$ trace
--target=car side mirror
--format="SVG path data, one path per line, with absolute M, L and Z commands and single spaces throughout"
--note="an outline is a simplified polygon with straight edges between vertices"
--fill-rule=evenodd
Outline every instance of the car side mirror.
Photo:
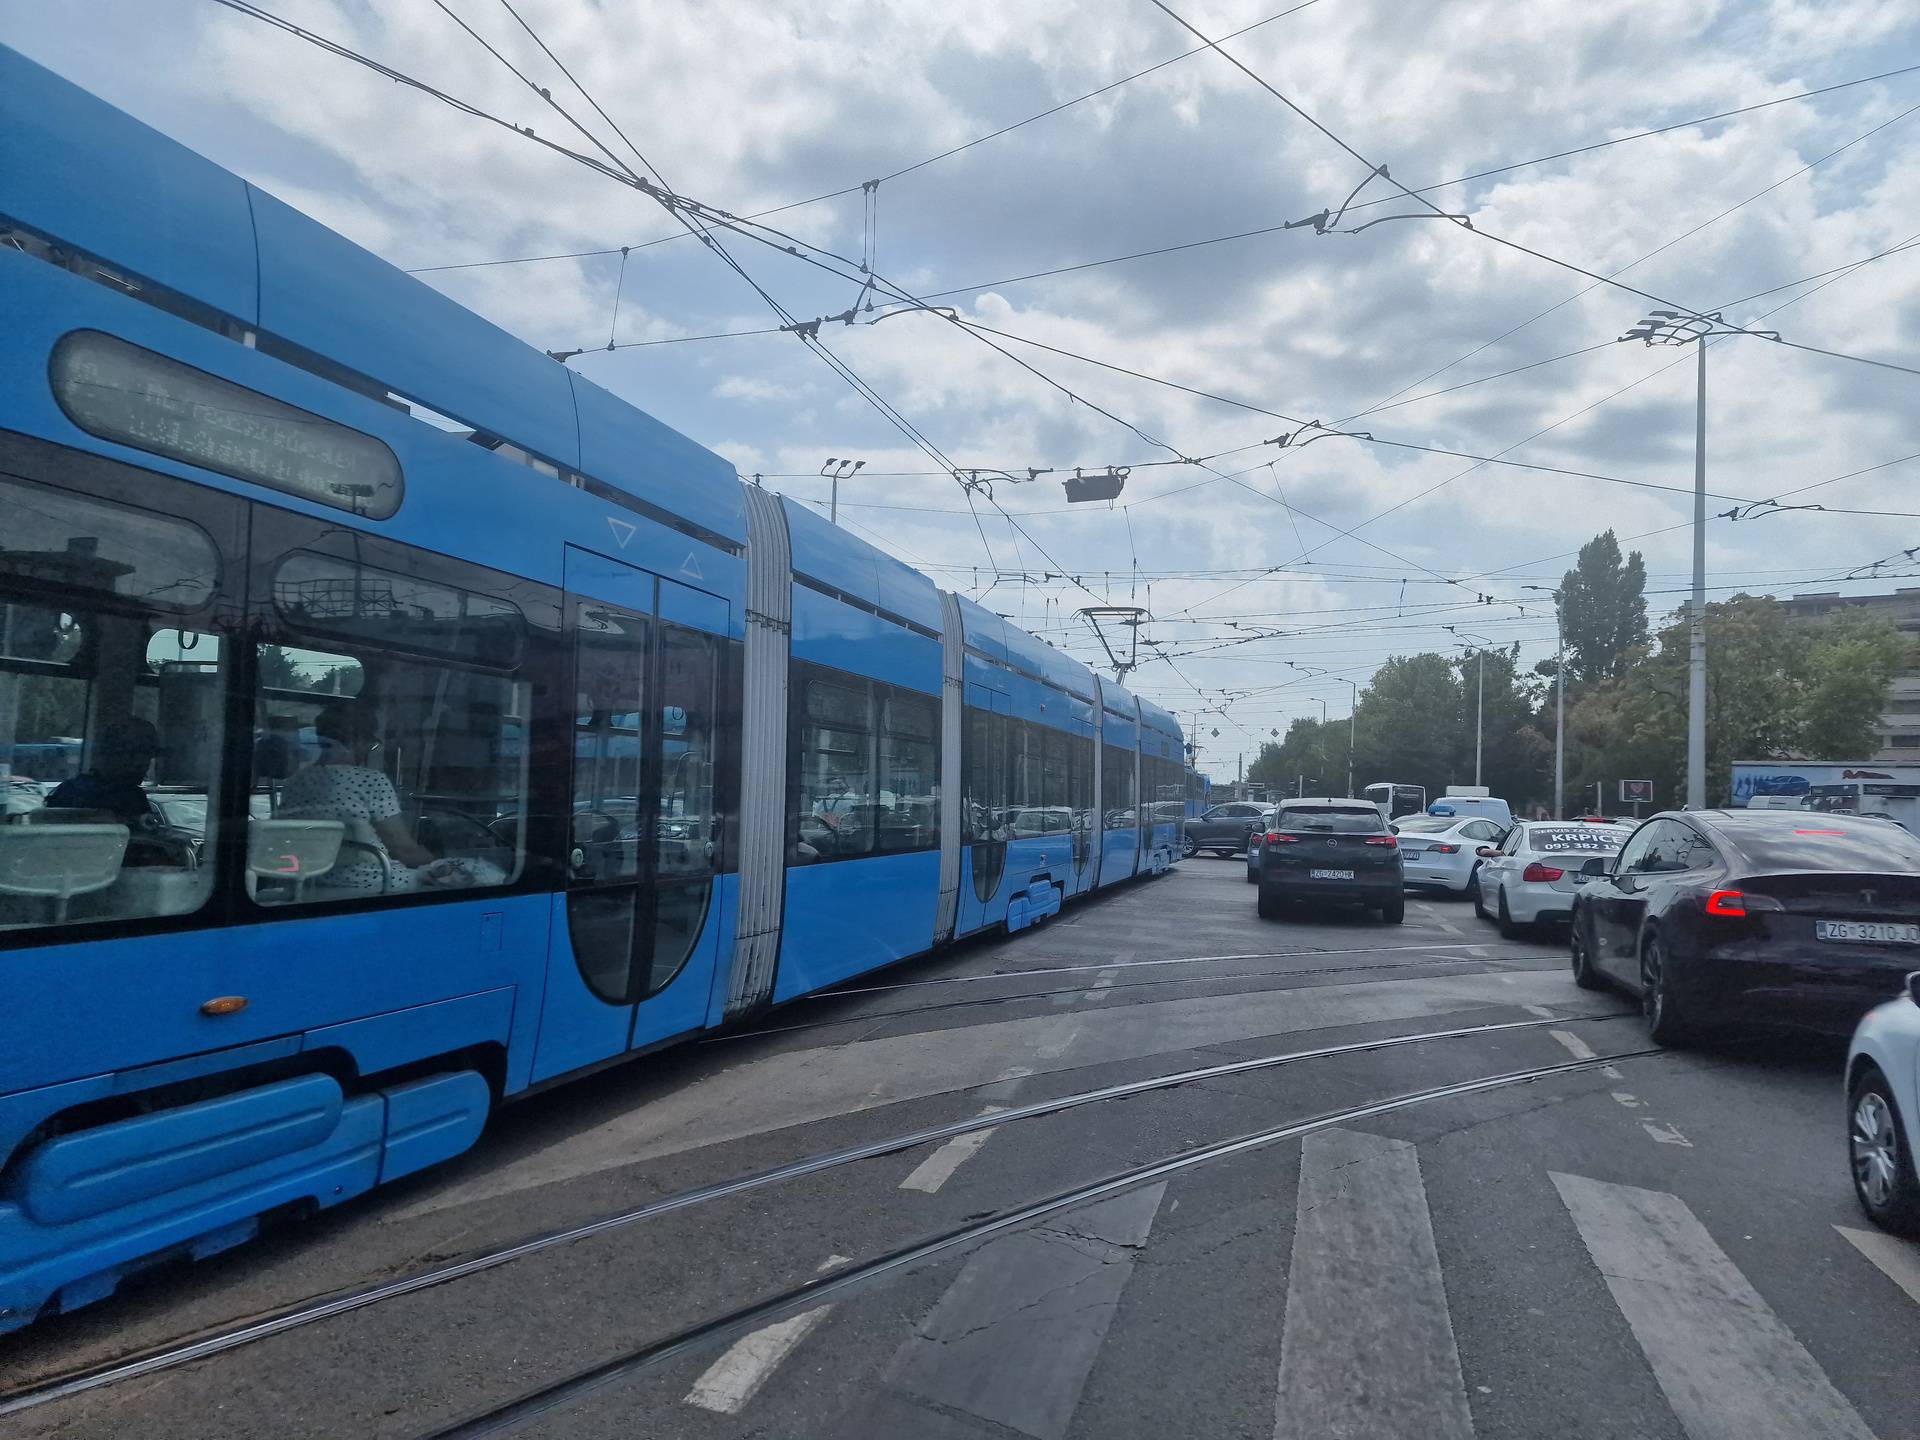
M 1579 873 L 1591 877 L 1607 876 L 1611 872 L 1609 860 L 1604 857 L 1595 856 L 1586 860 L 1582 865 Z
M 1483 845 L 1476 850 L 1476 857 L 1483 859 L 1497 858 L 1500 853 L 1499 849 L 1492 845 Z

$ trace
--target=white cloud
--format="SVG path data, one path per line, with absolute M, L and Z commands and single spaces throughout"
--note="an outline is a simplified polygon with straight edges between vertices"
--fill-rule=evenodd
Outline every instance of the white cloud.
M 1259 689 L 1299 677 L 1288 659 L 1362 680 L 1381 659 L 1445 641 L 1423 609 L 1450 600 L 1541 654 L 1552 642 L 1548 611 L 1473 606 L 1479 592 L 1522 601 L 1599 528 L 1632 535 L 1684 522 L 1687 497 L 1332 438 L 1288 452 L 1259 446 L 1288 422 L 1006 340 L 1006 349 L 1145 433 L 1118 424 L 937 318 L 823 328 L 821 339 L 959 466 L 1013 470 L 1132 464 L 1124 508 L 1066 506 L 1055 474 L 974 500 L 791 336 L 776 334 L 582 354 L 581 369 L 778 488 L 824 500 L 827 455 L 869 460 L 840 493 L 847 522 L 950 585 L 984 585 L 985 550 L 1013 571 L 987 599 L 1089 660 L 1100 648 L 1072 612 L 1092 599 L 1054 570 L 1118 598 L 1152 592 L 1155 637 L 1186 659 L 1141 670 L 1141 691 L 1185 711 L 1194 692 Z M 1684 488 L 1691 483 L 1692 367 L 1654 374 L 1678 353 L 1607 344 L 1653 303 L 1434 220 L 1405 220 L 1345 236 L 1295 230 L 983 290 L 952 299 L 966 319 L 1285 415 L 1328 422 L 1594 345 L 1598 350 L 1354 419 L 1377 437 Z M 0 20 L 0 34 L 405 267 L 635 246 L 627 253 L 433 273 L 430 281 L 543 349 L 767 329 L 781 323 L 726 266 L 679 230 L 645 195 L 266 27 L 211 8 L 163 18 L 128 0 L 82 0 Z M 527 0 L 521 11 L 674 186 L 739 213 L 858 186 L 1192 47 L 1192 39 L 1151 8 L 981 0 L 910 8 L 862 0 L 663 0 L 647 7 Z M 1893 67 L 1920 39 L 1920 13 L 1898 0 L 1645 0 L 1609 5 L 1461 0 L 1442 6 L 1317 4 L 1228 43 L 1231 50 L 1398 180 L 1427 184 Z M 1365 171 L 1218 56 L 1201 53 L 1004 136 L 882 182 L 876 199 L 879 267 L 922 293 L 1295 220 L 1341 200 Z M 1435 191 L 1484 231 L 1606 273 L 1681 238 L 1622 276 L 1648 293 L 1707 307 L 1850 261 L 1914 236 L 1920 116 L 1859 139 L 1909 104 L 1906 90 L 1876 83 Z M 1713 349 L 1709 387 L 1709 485 L 1731 496 L 1765 497 L 1920 449 L 1911 378 L 1738 339 Z M 285 0 L 285 15 L 569 145 L 589 145 L 433 7 Z M 1733 317 L 1824 347 L 1910 361 L 1920 340 L 1920 249 L 1850 275 L 1761 321 L 1794 290 L 1734 306 Z M 1714 525 L 1711 564 L 1727 582 L 1790 591 L 1912 542 L 1905 519 L 1801 515 Z M 852 303 L 858 285 L 731 233 L 725 245 L 793 317 L 833 315 Z M 1202 753 L 1220 769 L 1288 714 L 1344 705 L 1348 687 L 1331 679 L 1241 700 Z M 470 0 L 454 7 L 622 154 L 626 152 L 502 10 Z M 857 258 L 863 249 L 858 190 L 769 218 L 769 223 Z M 1835 508 L 1910 510 L 1919 461 L 1811 492 Z M 1684 528 L 1642 539 L 1656 592 L 1684 585 L 1689 539 Z M 1271 14 L 1272 0 L 1217 0 L 1189 17 L 1216 36 Z M 91 42 L 106 30 L 191 60 L 134 71 Z M 1320 631 L 1198 654 L 1256 623 Z M 1411 209 L 1373 180 L 1354 222 Z M 1156 461 L 1216 453 L 1235 481 Z

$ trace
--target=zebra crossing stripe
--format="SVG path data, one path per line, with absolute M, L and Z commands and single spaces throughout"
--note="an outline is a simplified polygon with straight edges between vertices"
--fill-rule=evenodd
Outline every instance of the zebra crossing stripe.
M 1322 1440 L 1329 1436 L 1365 1436 L 1375 1440 L 1471 1440 L 1473 1429 L 1415 1145 L 1402 1141 L 1337 1127 L 1307 1136 L 1302 1145 L 1301 1170 L 1283 1327 L 1275 1428 L 1276 1440 Z
M 1672 1409 L 1691 1440 L 1872 1440 L 1872 1432 L 1682 1200 L 1670 1194 L 1551 1172 L 1553 1182 Z

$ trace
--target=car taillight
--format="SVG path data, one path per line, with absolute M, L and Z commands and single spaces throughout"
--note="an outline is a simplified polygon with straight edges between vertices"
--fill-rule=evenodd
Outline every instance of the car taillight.
M 1428 853 L 1449 855 L 1458 853 L 1460 846 L 1456 844 L 1432 844 L 1427 847 Z
M 1383 846 L 1391 848 L 1397 848 L 1397 838 L 1390 836 L 1377 836 L 1367 838 L 1364 843 L 1368 845 Z
M 1551 867 L 1536 861 L 1528 864 L 1522 872 L 1522 882 L 1537 883 L 1549 883 L 1561 879 L 1564 873 L 1561 868 Z
M 1763 911 L 1783 911 L 1784 907 L 1778 899 L 1765 895 L 1747 894 L 1738 890 L 1713 890 L 1706 899 L 1705 911 L 1708 915 L 1726 918 L 1739 918 Z
M 1264 844 L 1296 843 L 1298 837 L 1269 831 L 1264 837 Z

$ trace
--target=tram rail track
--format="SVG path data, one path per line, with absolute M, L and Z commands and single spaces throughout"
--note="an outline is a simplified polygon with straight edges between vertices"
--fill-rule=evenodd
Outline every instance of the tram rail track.
M 858 1012 L 831 1018 L 726 1033 L 705 1038 L 699 1044 L 710 1045 L 751 1038 L 807 1032 L 821 1029 L 874 1023 L 963 1009 L 1000 1006 L 1067 995 L 1104 994 L 1154 987 L 1322 977 L 1333 974 L 1378 977 L 1381 971 L 1423 970 L 1445 965 L 1486 964 L 1501 965 L 1510 958 L 1564 961 L 1560 956 L 1521 956 L 1490 960 L 1477 956 L 1442 956 L 1365 965 L 1336 965 L 1291 969 L 1272 969 L 1116 982 L 1094 993 L 1078 985 L 883 1010 Z M 1011 974 L 954 978 L 961 979 L 1013 978 Z M 1152 966 L 1171 962 L 1159 960 L 1127 963 Z M 1083 968 L 1104 971 L 1118 966 L 1098 965 Z M 941 981 L 909 982 L 935 985 Z M 1283 986 L 1269 986 L 1262 989 L 1287 989 Z
M 812 1155 L 740 1176 L 689 1188 L 641 1205 L 544 1232 L 385 1282 L 311 1297 L 189 1339 L 171 1341 L 99 1364 L 45 1378 L 0 1395 L 0 1417 L 14 1415 L 109 1386 L 212 1358 L 257 1342 L 485 1272 L 558 1247 L 733 1196 L 978 1131 L 1069 1111 L 1080 1107 L 1230 1076 L 1266 1071 L 1310 1060 L 1365 1053 L 1411 1045 L 1559 1026 L 1637 1018 L 1637 1011 L 1622 1011 L 1498 1022 L 1375 1038 L 1283 1052 L 1162 1074 L 1072 1093 Z M 1607 1056 L 1588 1062 L 1544 1068 L 1541 1075 L 1607 1064 Z
M 905 1270 L 976 1241 L 1102 1200 L 1169 1175 L 1333 1127 L 1445 1099 L 1457 1098 L 1675 1052 L 1653 1046 L 1489 1075 L 1408 1092 L 1207 1144 L 977 1219 L 800 1284 L 693 1325 L 423 1435 L 419 1440 L 476 1440 L 509 1434 L 641 1376 L 705 1345 L 721 1342 L 793 1315 L 894 1272 Z M 991 1117 L 1004 1124 L 1011 1112 Z

